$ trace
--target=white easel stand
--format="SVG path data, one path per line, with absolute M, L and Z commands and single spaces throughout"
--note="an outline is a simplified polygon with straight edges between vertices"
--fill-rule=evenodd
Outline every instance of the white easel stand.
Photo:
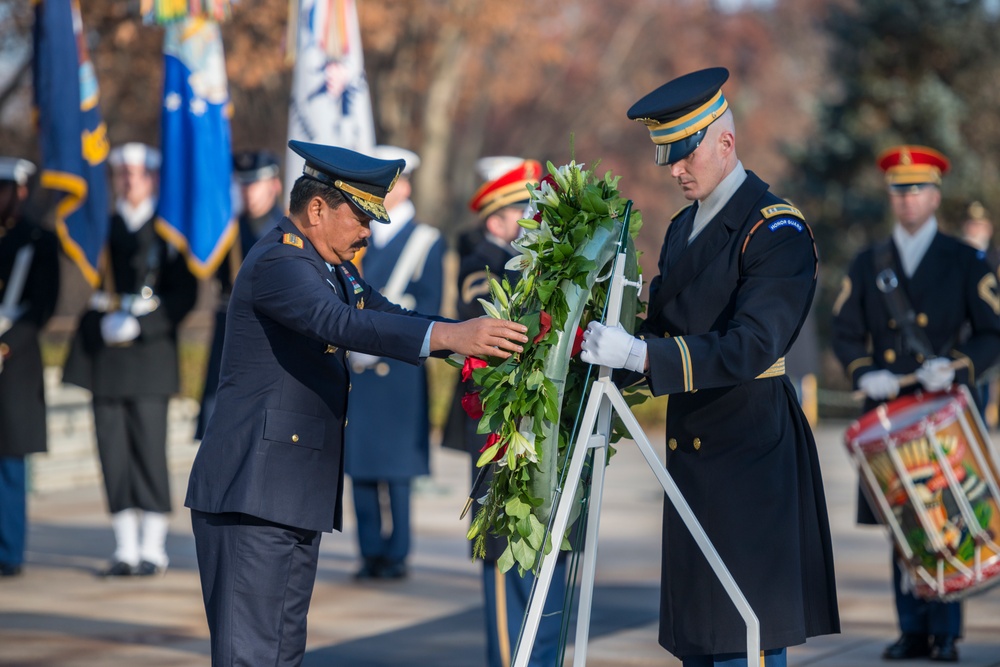
M 526 667 L 534 644 L 545 601 L 550 587 L 561 544 L 564 538 L 577 487 L 580 483 L 588 450 L 594 449 L 590 504 L 580 577 L 581 586 L 573 664 L 583 666 L 586 662 L 597 552 L 599 524 L 611 427 L 612 411 L 620 417 L 670 501 L 682 519 L 746 624 L 747 628 L 747 659 L 750 666 L 759 665 L 760 655 L 759 621 L 736 583 L 618 390 L 611 380 L 611 369 L 602 366 L 592 386 L 563 486 L 557 490 L 557 501 L 551 534 L 552 550 L 543 557 L 541 567 L 533 588 L 526 617 L 514 657 L 513 667 Z M 607 326 L 618 325 L 624 286 L 641 287 L 641 283 L 630 283 L 624 278 L 625 254 L 619 253 L 609 296 Z

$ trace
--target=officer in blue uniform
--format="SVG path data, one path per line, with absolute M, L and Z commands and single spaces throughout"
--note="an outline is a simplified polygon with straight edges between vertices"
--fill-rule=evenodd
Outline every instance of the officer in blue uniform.
M 659 275 L 651 281 L 648 315 L 637 338 L 622 329 L 591 323 L 584 335 L 582 360 L 645 374 L 653 395 L 670 394 L 664 463 L 760 621 L 763 665 L 786 665 L 786 646 L 804 643 L 808 637 L 840 631 L 829 526 L 815 442 L 784 368 L 784 360 L 806 317 L 816 288 L 817 259 L 811 232 L 797 209 L 769 192 L 767 184 L 743 167 L 736 154 L 736 132 L 721 86 L 728 77 L 727 69 L 713 68 L 685 75 L 661 86 L 634 104 L 627 115 L 649 127 L 659 165 L 666 165 L 691 204 L 676 215 L 667 230 L 659 260 Z M 664 508 L 659 642 L 687 667 L 746 665 L 746 627 L 670 502 Z
M 485 181 L 470 199 L 469 206 L 480 220 L 478 240 L 460 259 L 457 308 L 459 317 L 465 319 L 481 316 L 484 310 L 478 299 L 489 298 L 489 277 L 499 278 L 506 275 L 513 285 L 521 277 L 518 271 L 505 271 L 505 265 L 515 254 L 510 243 L 519 237 L 521 229 L 519 224 L 530 198 L 526 185 L 539 183 L 543 169 L 538 161 L 506 156 L 482 157 L 477 163 L 477 170 Z M 535 578 L 529 573 L 522 577 L 514 570 L 502 572 L 497 563 L 507 545 L 506 540 L 487 535 L 482 563 L 482 579 L 484 596 L 487 667 L 509 667 L 521 632 Z M 567 568 L 565 552 L 558 559 L 528 664 L 532 667 L 545 667 L 556 664 L 563 621 L 562 607 L 565 595 Z M 471 494 L 475 499 L 485 494 L 489 477 L 480 478 L 481 470 L 474 465 L 488 436 L 477 434 L 478 419 L 470 417 L 462 407 L 462 397 L 476 389 L 472 381 L 464 382 L 458 380 L 444 438 L 445 446 L 466 451 L 472 456 L 472 479 L 480 485 Z
M 948 171 L 949 161 L 935 149 L 913 145 L 892 147 L 879 157 L 878 164 L 885 173 L 895 223 L 891 237 L 863 250 L 853 261 L 834 306 L 833 349 L 853 383 L 866 395 L 865 411 L 898 395 L 920 390 L 938 391 L 960 382 L 973 390 L 977 377 L 993 367 L 1000 353 L 1000 301 L 996 277 L 981 252 L 939 231 L 935 213 L 939 205 L 941 176 Z M 938 661 L 956 661 L 959 657 L 955 642 L 961 635 L 961 602 L 931 602 L 915 597 L 903 584 L 907 576 L 893 555 L 894 590 L 901 637 L 884 651 L 883 659 L 898 660 L 929 656 Z M 859 488 L 858 523 L 879 523 L 875 513 Z M 901 390 L 898 376 L 915 372 L 920 383 Z M 967 365 L 955 371 L 950 363 L 960 359 Z
M 420 315 L 392 304 L 362 279 L 350 262 L 368 242 L 371 221 L 389 222 L 383 200 L 403 168 L 403 160 L 382 161 L 345 149 L 293 141 L 288 146 L 305 159 L 304 172 L 291 189 L 290 212 L 250 250 L 237 277 L 229 307 L 217 403 L 192 469 L 187 492 L 215 665 L 299 665 L 306 643 L 306 617 L 315 579 L 321 533 L 342 528 L 343 444 L 350 383 L 348 364 L 351 351 L 396 358 L 416 365 L 432 352 L 507 357 L 527 341 L 524 325 L 486 317 L 460 323 Z
M 379 356 L 353 353 L 350 361 L 353 389 L 348 415 L 350 424 L 345 433 L 345 471 L 351 478 L 359 547 L 363 562 L 355 578 L 398 579 L 407 576 L 406 561 L 411 547 L 410 504 L 412 478 L 429 474 L 429 404 L 426 368 Z M 392 191 L 385 196 L 389 223 L 373 227 L 369 245 L 360 259 L 354 258 L 366 282 L 392 302 L 422 313 L 433 314 L 440 312 L 443 283 L 444 239 L 436 228 L 416 220 L 412 200 L 410 175 L 419 165 L 419 157 L 413 152 L 394 146 L 376 146 L 370 154 L 381 159 L 403 159 L 406 164 Z M 383 403 L 393 405 L 393 419 L 385 419 Z M 386 502 L 389 521 L 383 521 L 382 498 Z
M 243 259 L 259 238 L 283 218 L 282 196 L 282 184 L 278 159 L 267 150 L 238 152 L 233 155 L 233 177 L 239 188 L 242 211 L 237 220 L 237 230 L 228 254 L 216 273 L 219 290 L 211 348 L 207 365 L 198 420 L 194 438 L 201 439 L 214 406 L 218 384 L 225 330 L 226 315 L 234 281 Z
M 59 284 L 58 242 L 53 233 L 40 227 L 22 211 L 28 192 L 28 181 L 36 169 L 31 162 L 18 158 L 0 157 L 0 577 L 16 576 L 22 572 L 27 534 L 27 489 L 26 456 L 47 449 L 46 412 L 39 333 L 55 310 Z

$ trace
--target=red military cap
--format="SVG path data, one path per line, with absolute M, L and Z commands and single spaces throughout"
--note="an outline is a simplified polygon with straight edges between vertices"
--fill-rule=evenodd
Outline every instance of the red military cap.
M 890 187 L 899 188 L 932 184 L 940 185 L 942 175 L 949 170 L 950 162 L 943 154 L 929 147 L 916 145 L 904 145 L 891 148 L 883 152 L 877 160 L 878 165 L 885 173 L 886 182 Z
M 526 203 L 531 199 L 526 186 L 530 184 L 538 183 L 541 177 L 542 168 L 540 162 L 530 159 L 521 161 L 514 167 L 487 181 L 480 187 L 469 202 L 470 209 L 477 213 L 482 219 L 503 207 L 520 203 Z

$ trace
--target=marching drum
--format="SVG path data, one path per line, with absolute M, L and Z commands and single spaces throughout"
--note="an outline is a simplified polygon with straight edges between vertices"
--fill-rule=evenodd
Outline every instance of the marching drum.
M 870 411 L 850 426 L 845 435 L 846 445 L 860 472 L 863 487 L 870 502 L 890 530 L 898 553 L 914 584 L 914 593 L 921 598 L 949 601 L 979 592 L 1000 582 L 1000 474 L 999 458 L 967 388 L 963 386 L 945 392 L 917 394 L 899 398 Z

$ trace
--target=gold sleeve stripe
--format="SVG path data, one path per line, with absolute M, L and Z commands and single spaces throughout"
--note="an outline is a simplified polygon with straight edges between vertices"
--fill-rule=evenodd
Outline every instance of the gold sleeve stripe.
M 998 295 L 998 285 L 996 276 L 991 272 L 983 276 L 978 285 L 978 293 L 981 299 L 991 307 L 995 314 L 1000 315 L 1000 295 Z
M 486 296 L 489 292 L 489 285 L 487 271 L 479 271 L 468 275 L 463 281 L 460 292 L 460 297 L 463 303 L 468 304 L 472 303 L 477 297 Z
M 841 290 L 833 306 L 832 313 L 835 317 L 838 316 L 843 306 L 852 294 L 852 282 L 849 276 L 844 276 L 842 283 Z
M 688 392 L 693 390 L 693 377 L 690 354 L 687 344 L 682 337 L 675 337 L 673 339 L 679 348 L 683 379 L 683 391 Z
M 854 372 L 859 368 L 873 365 L 873 357 L 863 357 L 853 361 L 846 367 L 846 373 L 849 378 L 853 377 Z

